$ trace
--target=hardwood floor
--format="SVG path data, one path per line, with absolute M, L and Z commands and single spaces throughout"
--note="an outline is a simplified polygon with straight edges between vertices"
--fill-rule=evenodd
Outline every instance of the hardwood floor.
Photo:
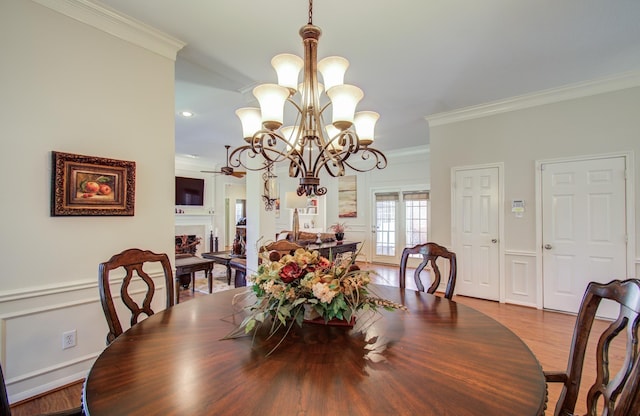
M 520 306 L 500 303 L 455 295 L 453 300 L 482 312 L 506 326 L 522 339 L 536 356 L 544 369 L 555 370 L 562 370 L 566 368 L 575 319 L 574 315 L 542 310 Z M 28 416 L 77 406 L 80 401 L 82 386 L 82 380 L 63 389 L 12 406 L 12 416 Z M 360 268 L 372 270 L 376 273 L 372 280 L 376 283 L 394 286 L 398 286 L 398 267 L 362 263 Z M 585 384 L 589 385 L 595 377 L 595 357 L 592 350 L 587 352 L 587 363 L 584 370 Z M 547 412 L 552 414 L 560 390 L 559 386 L 549 385 L 549 408 Z M 182 302 L 201 296 L 208 296 L 197 292 L 193 296 L 190 290 L 182 290 L 180 294 Z M 613 358 L 620 360 L 624 352 L 624 345 L 613 345 Z M 576 410 L 577 414 L 586 414 L 585 399 L 580 396 Z M 606 322 L 601 321 L 595 323 L 596 329 L 605 327 Z M 411 279 L 407 279 L 407 288 L 416 289 Z

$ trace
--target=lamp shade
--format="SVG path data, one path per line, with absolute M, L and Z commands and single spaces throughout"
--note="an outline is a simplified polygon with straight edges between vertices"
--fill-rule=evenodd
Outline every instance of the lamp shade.
M 292 54 L 279 54 L 274 57 L 271 62 L 272 65 L 276 71 L 278 79 L 278 84 L 289 89 L 291 94 L 295 92 L 298 84 L 298 76 L 304 64 L 302 58 Z
M 327 91 L 332 87 L 338 85 L 342 85 L 344 82 L 344 75 L 349 65 L 349 63 L 347 59 L 337 56 L 331 56 L 325 58 L 318 62 L 318 69 L 322 74 L 325 87 Z
M 281 128 L 281 134 L 289 144 L 286 149 L 289 150 L 296 145 L 296 141 L 298 137 L 299 130 L 299 126 L 287 126 Z M 300 143 L 297 143 L 296 150 L 300 150 Z
M 327 90 L 327 94 L 331 101 L 333 112 L 332 124 L 337 128 L 341 130 L 345 130 L 352 126 L 354 119 L 355 108 L 364 95 L 363 91 L 358 87 L 351 85 L 344 84 L 342 85 L 335 86 Z
M 375 112 L 371 111 L 362 111 L 355 114 L 354 119 L 354 123 L 357 135 L 358 135 L 359 141 L 360 144 L 366 146 L 371 144 L 374 140 L 374 132 L 376 123 L 379 118 L 379 114 Z
M 289 96 L 289 90 L 286 88 L 276 84 L 264 84 L 254 87 L 253 94 L 259 100 L 262 118 L 262 124 L 266 129 L 275 130 L 279 128 L 283 123 L 284 103 Z
M 287 208 L 292 209 L 299 209 L 307 207 L 307 196 L 300 196 L 295 192 L 286 192 L 285 199 L 285 203 Z
M 242 126 L 243 134 L 245 141 L 250 142 L 254 134 L 262 128 L 262 122 L 261 113 L 259 108 L 250 107 L 241 108 L 236 111 L 236 115 L 240 118 Z
M 331 124 L 324 126 L 327 133 L 327 140 L 329 143 L 329 149 L 332 151 L 338 152 L 342 150 L 343 146 L 339 144 L 339 139 L 335 137 L 338 136 L 341 131 Z M 336 140 L 330 141 L 335 138 Z

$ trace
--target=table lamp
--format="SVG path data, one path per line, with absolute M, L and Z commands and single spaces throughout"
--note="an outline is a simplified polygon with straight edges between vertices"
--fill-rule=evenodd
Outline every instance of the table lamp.
M 295 192 L 286 192 L 285 199 L 285 203 L 287 208 L 294 209 L 293 218 L 293 222 L 292 229 L 294 241 L 297 241 L 299 236 L 299 221 L 298 208 L 305 208 L 307 205 L 307 196 L 300 196 Z

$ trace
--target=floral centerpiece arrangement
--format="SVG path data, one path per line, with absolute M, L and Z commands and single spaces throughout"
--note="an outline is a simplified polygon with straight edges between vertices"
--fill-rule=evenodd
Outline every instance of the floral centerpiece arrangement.
M 382 308 L 387 310 L 406 309 L 403 305 L 372 295 L 367 288 L 370 282 L 370 271 L 360 270 L 354 263 L 355 256 L 338 261 L 333 261 L 321 256 L 318 251 L 310 251 L 302 248 L 283 256 L 276 252 L 263 252 L 259 254 L 261 261 L 257 272 L 248 278 L 252 283 L 251 288 L 257 299 L 255 303 L 247 307 L 248 315 L 236 330 L 225 338 L 233 338 L 250 332 L 257 326 L 265 324 L 271 325 L 269 333 L 273 334 L 282 328 L 286 328 L 283 340 L 294 324 L 301 326 L 305 320 L 321 319 L 326 324 L 335 321 L 353 322 L 355 312 L 361 310 L 375 310 Z

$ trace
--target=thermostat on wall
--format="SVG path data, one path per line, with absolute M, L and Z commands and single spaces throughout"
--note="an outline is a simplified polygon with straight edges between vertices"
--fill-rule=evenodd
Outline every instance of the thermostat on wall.
M 512 200 L 512 213 L 514 213 L 517 218 L 522 218 L 525 210 L 525 204 L 524 200 Z

